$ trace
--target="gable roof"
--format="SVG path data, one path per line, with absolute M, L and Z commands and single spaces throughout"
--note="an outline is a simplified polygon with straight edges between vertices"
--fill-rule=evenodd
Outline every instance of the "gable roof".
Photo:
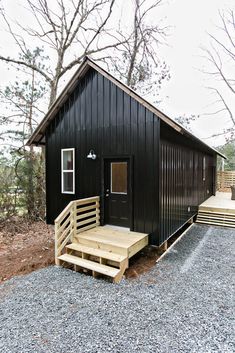
M 215 153 L 226 159 L 224 155 L 208 145 L 188 131 L 182 126 L 174 121 L 142 97 L 139 94 L 116 78 L 96 63 L 90 59 L 91 58 L 86 57 L 83 62 L 65 87 L 61 93 L 55 101 L 51 106 L 43 119 L 39 124 L 27 142 L 27 145 L 45 145 L 45 140 L 44 138 L 46 130 L 51 121 L 55 118 L 56 114 L 72 92 L 80 79 L 84 77 L 84 76 L 90 68 L 92 68 L 108 79 L 125 92 L 130 96 L 136 100 L 150 111 L 175 130 L 179 133 L 203 145 L 210 150 Z

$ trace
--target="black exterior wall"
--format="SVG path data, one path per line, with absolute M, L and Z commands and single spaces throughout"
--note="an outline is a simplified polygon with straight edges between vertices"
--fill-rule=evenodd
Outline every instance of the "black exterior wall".
M 49 125 L 46 130 L 46 162 L 47 222 L 53 224 L 55 219 L 58 215 L 71 200 L 98 195 L 101 195 L 101 221 L 104 221 L 104 161 L 108 158 L 129 158 L 131 167 L 131 175 L 132 185 L 131 226 L 132 230 L 150 234 L 150 243 L 159 245 L 167 239 L 197 212 L 198 205 L 214 192 L 215 180 L 214 168 L 216 159 L 214 154 L 202 144 L 195 142 L 168 126 L 153 113 L 96 70 L 90 68 L 74 89 Z M 61 150 L 65 148 L 75 148 L 75 194 L 61 194 Z M 206 181 L 202 180 L 202 162 L 204 155 L 206 159 Z M 87 159 L 87 155 L 92 148 L 98 157 L 95 161 Z
M 103 204 L 104 191 L 102 188 L 103 158 L 123 156 L 132 158 L 132 220 L 133 230 L 141 232 L 150 233 L 150 241 L 155 244 L 158 231 L 159 207 L 158 208 L 159 192 L 159 163 L 160 123 L 159 118 L 103 76 L 91 68 L 79 83 L 74 91 L 68 98 L 67 102 L 58 112 L 56 117 L 50 124 L 46 132 L 46 176 L 47 202 L 47 222 L 52 224 L 57 216 L 71 200 L 91 196 L 100 195 Z M 75 148 L 75 195 L 61 193 L 61 148 Z M 98 157 L 95 161 L 85 158 L 92 148 Z
M 173 234 L 185 223 L 197 213 L 200 204 L 214 193 L 214 172 L 216 164 L 215 155 L 209 154 L 207 149 L 202 146 L 195 144 L 183 135 L 178 134 L 161 122 L 160 156 L 160 175 L 159 179 L 160 185 L 160 196 L 159 200 L 160 216 L 160 230 L 158 238 L 159 245 Z M 203 180 L 203 158 L 205 158 L 205 180 Z

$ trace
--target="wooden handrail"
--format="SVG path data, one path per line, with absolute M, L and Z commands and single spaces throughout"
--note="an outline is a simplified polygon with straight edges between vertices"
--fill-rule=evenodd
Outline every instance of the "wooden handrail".
M 101 197 L 97 196 L 71 201 L 59 215 L 55 220 L 55 261 L 56 265 L 60 265 L 58 257 L 63 253 L 65 247 L 68 242 L 73 242 L 73 239 L 77 234 L 89 229 L 96 227 L 100 224 L 100 198 Z
M 75 201 L 71 201 L 58 216 L 55 220 L 54 222 L 56 223 L 57 222 L 61 222 L 59 221 L 63 220 L 63 218 L 66 212 L 70 209 L 74 202 Z

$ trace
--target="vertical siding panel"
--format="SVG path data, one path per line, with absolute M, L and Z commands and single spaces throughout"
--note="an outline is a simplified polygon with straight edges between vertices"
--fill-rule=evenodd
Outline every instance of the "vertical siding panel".
M 134 229 L 138 229 L 137 220 L 138 211 L 138 207 L 140 207 L 139 202 L 138 190 L 137 177 L 137 148 L 137 138 L 138 134 L 137 121 L 137 103 L 132 97 L 131 100 L 131 154 L 134 156 L 133 161 L 133 205 L 134 225 Z
M 123 126 L 123 134 L 124 132 L 123 141 L 123 153 L 126 154 L 130 154 L 130 149 L 131 145 L 130 140 L 131 142 L 131 113 L 130 96 L 129 96 L 126 94 L 124 94 L 123 110 L 123 119 L 124 117 Z
M 80 87 L 76 87 L 78 88 L 75 90 L 74 101 L 74 112 L 76 123 L 76 130 L 75 128 L 76 134 L 76 145 L 75 143 L 76 149 L 76 166 L 75 176 L 77 188 L 77 198 L 81 198 L 82 196 L 82 184 L 81 180 L 82 176 L 82 162 L 84 159 L 82 155 L 82 139 L 81 134 L 82 136 L 81 117 L 81 106 L 80 101 L 78 105 L 77 102 L 79 101 L 80 95 L 81 94 Z
M 123 124 L 123 103 L 124 105 L 123 96 L 124 94 L 122 90 L 118 88 L 117 91 L 117 115 L 116 126 L 117 132 L 116 137 L 117 135 L 117 140 L 116 153 L 119 154 L 123 154 Z
M 154 149 L 153 154 L 153 177 L 154 181 L 152 189 L 153 204 L 152 206 L 154 211 L 153 224 L 153 231 L 157 230 L 157 235 L 159 236 L 160 227 L 159 226 L 160 213 L 159 210 L 159 194 L 160 196 L 159 189 L 159 166 L 160 144 L 160 122 L 159 118 L 152 114 L 153 118 L 154 125 L 153 146 Z M 153 237 L 156 238 L 156 236 Z
M 102 117 L 98 117 L 98 77 L 95 73 L 92 78 L 91 85 L 92 83 L 91 92 L 91 96 L 87 96 L 88 105 L 90 101 L 92 96 L 91 113 L 91 136 L 92 136 L 90 145 L 91 147 L 88 146 L 88 149 L 92 148 L 96 154 L 98 154 L 97 158 L 99 158 L 99 146 L 102 145 L 101 139 L 102 135 L 98 133 L 98 118 L 99 120 L 100 118 L 102 122 Z M 90 170 L 91 186 L 89 191 L 90 195 L 91 196 L 96 194 L 97 188 L 97 181 L 98 181 L 100 177 L 98 168 L 99 164 L 93 161 L 91 161 L 90 166 Z
M 105 146 L 103 146 L 103 154 L 107 154 L 110 153 L 111 149 L 111 141 L 110 128 L 111 124 L 110 117 L 110 105 L 111 97 L 110 93 L 111 89 L 111 85 L 110 81 L 106 80 L 104 80 L 104 136 Z
M 146 110 L 145 115 L 146 120 L 145 143 L 145 154 L 144 158 L 146 163 L 147 168 L 143 171 L 144 175 L 143 181 L 144 179 L 146 197 L 148 201 L 145 202 L 149 205 L 146 205 L 147 209 L 145 213 L 145 231 L 147 228 L 149 232 L 153 232 L 155 230 L 153 227 L 155 214 L 154 213 L 154 207 L 153 202 L 154 196 L 154 192 L 149 193 L 149 186 L 154 184 L 155 180 L 154 179 L 154 167 L 149 167 L 153 165 L 154 155 L 154 146 L 153 148 L 154 140 L 154 129 L 153 127 L 155 118 L 152 113 Z
M 111 130 L 111 148 L 112 154 L 116 154 L 117 144 L 117 88 L 112 82 L 110 88 L 111 92 L 110 103 L 110 112 Z
M 145 229 L 145 212 L 147 212 L 145 202 L 145 195 L 147 191 L 147 186 L 145 182 L 142 182 L 145 178 L 146 171 L 149 171 L 146 165 L 145 150 L 145 124 L 146 126 L 145 117 L 145 108 L 138 103 L 138 115 L 137 117 L 138 121 L 137 125 L 138 131 L 137 139 L 138 139 L 137 147 L 136 170 L 136 182 L 138 186 L 138 202 L 139 204 L 137 214 L 137 227 L 140 229 Z M 151 204 L 151 199 L 149 201 Z
M 104 77 L 100 75 L 98 75 L 98 114 L 97 119 L 98 119 L 97 123 L 98 127 L 97 134 L 97 148 L 96 146 L 97 154 L 99 150 L 100 152 L 98 158 L 102 159 L 100 158 L 103 156 L 103 152 L 105 147 L 106 140 L 105 142 L 105 124 L 104 103 Z M 97 192 L 98 190 L 98 195 L 102 194 L 101 193 L 101 185 L 100 181 L 101 175 L 101 163 L 97 164 L 96 187 Z

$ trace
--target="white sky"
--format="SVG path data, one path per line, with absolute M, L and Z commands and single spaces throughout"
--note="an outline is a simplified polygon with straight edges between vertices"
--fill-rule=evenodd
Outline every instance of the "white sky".
M 169 45 L 159 49 L 160 54 L 165 60 L 170 67 L 171 77 L 170 81 L 165 85 L 161 94 L 164 99 L 159 107 L 172 118 L 181 115 L 202 114 L 209 110 L 207 106 L 213 101 L 210 92 L 205 89 L 207 82 L 207 78 L 199 70 L 205 62 L 200 57 L 201 53 L 199 47 L 208 45 L 208 37 L 206 32 L 214 32 L 216 22 L 218 25 L 218 9 L 235 8 L 235 0 L 166 0 L 166 5 L 161 7 L 161 16 L 165 19 L 165 23 L 172 26 L 168 40 Z M 202 138 L 220 131 L 227 123 L 223 116 L 216 118 L 203 118 L 193 125 L 193 132 Z M 17 56 L 18 50 L 13 45 L 4 32 L 2 24 L 0 24 L 0 52 L 11 54 Z M 15 73 L 8 71 L 6 66 L 1 64 L 0 71 L 0 85 L 2 86 L 9 82 L 9 78 L 15 79 Z M 8 0 L 3 2 L 5 3 L 12 18 L 18 17 L 20 11 L 16 6 L 16 0 Z M 215 145 L 223 143 L 223 139 L 212 139 L 205 142 Z M 22 9 L 22 19 L 24 16 L 24 24 L 29 23 L 30 18 L 24 15 L 24 11 Z
M 205 88 L 208 84 L 208 77 L 200 71 L 205 62 L 201 57 L 202 53 L 199 47 L 208 46 L 209 40 L 206 32 L 215 33 L 215 24 L 219 25 L 218 13 L 218 9 L 235 8 L 235 0 L 174 0 L 169 2 L 169 6 L 167 12 L 167 22 L 173 25 L 172 34 L 169 38 L 169 47 L 161 50 L 171 68 L 171 79 L 164 89 L 163 92 L 167 98 L 162 103 L 161 108 L 171 116 L 189 115 L 194 114 L 198 115 L 208 112 L 208 106 L 214 99 L 209 91 Z M 193 124 L 193 132 L 202 138 L 221 131 L 227 123 L 227 119 L 222 116 L 215 117 L 201 118 L 197 123 Z M 223 138 L 206 140 L 207 143 L 216 145 L 224 142 Z M 234 113 L 235 111 L 235 101 L 234 103 Z

